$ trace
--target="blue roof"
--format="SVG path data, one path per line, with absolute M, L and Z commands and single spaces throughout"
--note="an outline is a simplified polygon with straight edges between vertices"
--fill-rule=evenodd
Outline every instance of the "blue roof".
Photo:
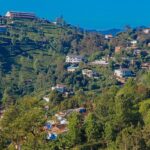
M 46 125 L 47 129 L 51 129 L 52 127 L 53 126 L 49 123 L 46 123 Z
M 56 140 L 57 138 L 57 134 L 51 133 L 49 135 L 48 133 L 47 140 Z

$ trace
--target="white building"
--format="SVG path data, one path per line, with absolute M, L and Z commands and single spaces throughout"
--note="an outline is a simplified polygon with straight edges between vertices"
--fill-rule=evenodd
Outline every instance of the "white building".
M 51 22 L 55 25 L 57 25 L 57 22 Z
M 88 69 L 83 69 L 82 71 L 82 75 L 84 75 L 90 78 L 93 77 L 93 71 Z
M 114 75 L 117 77 L 123 78 L 126 77 L 132 77 L 133 75 L 132 71 L 128 69 L 118 69 L 114 71 Z
M 105 34 L 105 39 L 109 39 L 113 38 L 113 35 L 111 34 L 107 34 L 106 36 Z
M 96 65 L 107 66 L 109 63 L 107 61 L 103 60 L 96 60 L 92 62 L 91 61 L 91 65 Z
M 87 69 L 83 69 L 82 71 L 82 75 L 86 76 L 90 78 L 98 79 L 99 77 L 99 75 L 95 72 L 91 71 L 93 70 Z
M 43 101 L 44 99 L 47 103 L 48 102 L 51 100 L 47 97 L 43 97 Z
M 136 45 L 137 44 L 137 40 L 134 40 L 130 42 L 131 44 Z
M 67 57 L 66 55 L 66 63 L 79 63 L 83 61 L 83 57 L 81 56 L 68 55 Z
M 148 34 L 150 33 L 150 29 L 148 27 L 147 29 L 143 29 L 143 33 Z

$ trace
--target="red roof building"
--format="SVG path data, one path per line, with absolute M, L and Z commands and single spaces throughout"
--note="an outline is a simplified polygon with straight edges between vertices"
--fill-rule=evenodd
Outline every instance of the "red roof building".
M 9 18 L 20 18 L 31 19 L 35 19 L 36 17 L 34 13 L 22 12 L 20 12 L 8 11 L 5 16 Z

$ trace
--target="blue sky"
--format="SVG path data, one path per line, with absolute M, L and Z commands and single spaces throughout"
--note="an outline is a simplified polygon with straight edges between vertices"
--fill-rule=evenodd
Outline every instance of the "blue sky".
M 74 25 L 78 25 L 87 29 L 95 29 L 99 30 L 113 28 L 120 28 L 125 26 L 126 25 L 130 25 L 134 27 L 143 25 L 148 26 L 150 25 L 150 0 L 0 0 L 0 15 L 4 15 L 7 10 L 35 12 L 38 16 L 52 20 L 61 15 L 63 15 L 66 21 Z

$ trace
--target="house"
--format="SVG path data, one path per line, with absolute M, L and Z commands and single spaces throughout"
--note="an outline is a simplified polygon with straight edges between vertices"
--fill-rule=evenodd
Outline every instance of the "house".
M 66 120 L 68 119 L 62 119 L 60 122 L 61 125 L 66 125 L 70 123 Z
M 113 35 L 111 34 L 107 34 L 106 36 L 105 34 L 105 39 L 109 39 L 113 38 Z
M 143 28 L 143 33 L 148 34 L 150 33 L 150 28 L 145 28 L 144 30 Z
M 120 53 L 122 48 L 121 46 L 116 46 L 115 49 L 115 53 Z
M 83 57 L 81 56 L 69 55 L 67 56 L 66 57 L 66 63 L 79 63 L 83 61 Z
M 52 128 L 52 124 L 49 122 L 48 121 L 45 125 L 45 128 L 46 130 L 50 130 Z
M 83 69 L 82 71 L 82 75 L 86 76 L 90 78 L 93 78 L 98 79 L 99 77 L 99 75 L 95 72 L 91 71 L 93 70 L 87 69 Z
M 141 66 L 142 69 L 150 69 L 150 63 L 142 63 Z
M 67 89 L 66 90 L 66 86 L 61 84 L 58 84 L 54 87 L 52 87 L 53 92 L 55 89 L 56 91 L 61 93 L 65 93 Z
M 76 66 L 69 66 L 67 69 L 68 72 L 74 72 L 80 67 Z
M 1 25 L 0 26 L 0 33 L 5 33 L 7 30 L 7 26 Z
M 107 66 L 109 63 L 106 61 L 104 60 L 96 60 L 94 61 L 89 64 L 94 65 Z
M 114 75 L 117 77 L 124 78 L 131 77 L 135 76 L 134 75 L 131 70 L 127 69 L 118 69 L 114 71 Z
M 140 55 L 142 50 L 138 49 L 135 49 L 133 52 L 134 55 L 136 56 Z
M 49 132 L 47 136 L 47 140 L 56 140 L 57 139 L 57 135 L 58 134 L 54 133 Z
M 51 100 L 47 97 L 43 97 L 43 101 L 44 99 L 47 103 L 48 102 Z
M 5 16 L 11 19 L 14 18 L 18 18 L 31 19 L 35 19 L 36 17 L 34 13 L 24 12 L 18 12 L 12 11 L 8 11 Z
M 51 129 L 51 133 L 56 133 L 58 136 L 58 134 L 62 134 L 68 131 L 68 129 L 66 125 L 62 124 L 60 124 L 53 126 Z
M 137 40 L 133 40 L 129 43 L 131 43 L 131 48 L 136 48 L 137 44 Z
M 93 76 L 93 71 L 88 69 L 83 69 L 82 71 L 82 75 L 84 75 L 90 78 L 94 77 Z

